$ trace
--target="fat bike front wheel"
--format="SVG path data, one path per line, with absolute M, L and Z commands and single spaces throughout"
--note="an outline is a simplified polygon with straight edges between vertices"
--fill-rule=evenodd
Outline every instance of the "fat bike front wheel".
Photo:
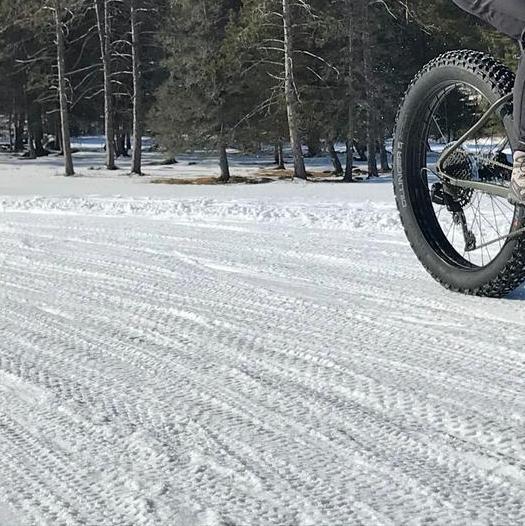
M 408 240 L 420 261 L 430 274 L 446 288 L 465 294 L 492 297 L 503 297 L 525 282 L 525 236 L 511 237 L 525 226 L 525 208 L 511 206 L 506 199 L 477 190 L 444 185 L 434 171 L 440 157 L 484 115 L 491 106 L 513 90 L 514 74 L 507 68 L 481 52 L 458 51 L 444 54 L 427 65 L 412 82 L 399 111 L 394 142 L 394 187 L 397 204 Z M 512 107 L 510 103 L 501 108 L 460 148 L 448 159 L 446 169 L 455 179 L 479 181 L 505 186 L 509 183 L 512 158 Z

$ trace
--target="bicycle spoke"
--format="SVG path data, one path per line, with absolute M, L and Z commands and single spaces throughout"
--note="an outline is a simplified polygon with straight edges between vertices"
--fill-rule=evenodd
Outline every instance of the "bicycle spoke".
M 504 199 L 485 194 L 477 190 L 457 189 L 450 194 L 453 203 L 443 206 L 434 206 L 435 219 L 441 227 L 443 234 L 457 253 L 473 265 L 484 266 L 491 262 L 500 252 L 505 244 L 499 239 L 512 230 L 515 209 Z M 509 168 L 506 150 L 510 144 L 506 131 L 499 117 L 495 115 L 490 118 L 457 150 L 451 166 L 456 171 L 454 177 L 461 179 L 472 179 L 504 185 L 508 184 Z M 436 145 L 435 150 L 440 151 L 447 147 L 446 140 L 455 141 L 462 136 L 477 123 L 491 105 L 480 93 L 461 83 L 456 83 L 453 88 L 445 89 L 440 96 L 441 100 L 427 119 L 427 138 L 425 144 L 431 146 L 430 152 L 427 147 L 427 166 L 436 162 L 434 149 L 431 144 Z M 484 246 L 488 242 L 496 239 L 500 240 L 492 246 Z M 426 185 L 431 193 L 433 185 L 427 180 Z M 453 211 L 459 206 L 461 212 Z M 481 246 L 481 250 L 474 247 Z

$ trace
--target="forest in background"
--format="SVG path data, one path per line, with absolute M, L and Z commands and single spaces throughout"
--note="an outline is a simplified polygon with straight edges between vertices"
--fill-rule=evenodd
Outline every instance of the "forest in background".
M 230 175 L 227 150 L 230 146 L 252 153 L 269 146 L 275 149 L 276 167 L 284 168 L 283 145 L 291 146 L 295 178 L 308 178 L 303 157 L 330 153 L 336 174 L 348 182 L 353 181 L 354 159 L 367 160 L 370 178 L 390 167 L 385 143 L 392 136 L 397 108 L 411 78 L 428 61 L 448 49 L 467 48 L 489 52 L 514 68 L 519 50 L 516 45 L 456 8 L 451 0 L 175 0 L 0 0 L 0 120 L 7 139 L 4 147 L 32 159 L 58 151 L 64 158 L 65 175 L 75 174 L 70 136 L 105 134 L 106 168 L 115 170 L 118 156 L 132 156 L 132 173 L 142 174 L 142 137 L 151 135 L 165 154 L 167 162 L 175 162 L 179 152 L 202 147 L 219 152 L 221 180 L 228 182 Z M 344 143 L 349 154 L 340 159 L 334 145 Z

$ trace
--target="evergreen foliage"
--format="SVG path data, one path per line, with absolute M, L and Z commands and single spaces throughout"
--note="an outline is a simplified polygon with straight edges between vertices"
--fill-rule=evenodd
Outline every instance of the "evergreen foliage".
M 117 155 L 128 155 L 133 128 L 153 135 L 170 158 L 186 148 L 207 148 L 220 151 L 222 179 L 229 180 L 227 147 L 253 151 L 264 145 L 275 147 L 277 164 L 283 168 L 282 147 L 295 132 L 307 155 L 317 155 L 325 149 L 332 156 L 335 172 L 351 181 L 353 155 L 368 155 L 370 175 L 377 174 L 376 153 L 381 153 L 382 168 L 389 169 L 384 143 L 392 134 L 398 103 L 412 76 L 430 59 L 451 48 L 482 49 L 515 68 L 518 52 L 517 45 L 456 8 L 451 0 L 423 0 L 372 2 L 365 0 L 148 0 L 62 0 L 65 55 L 65 94 L 72 134 L 102 133 L 106 127 L 110 147 Z M 51 149 L 63 150 L 60 121 L 56 45 L 52 11 L 53 1 L 14 0 L 0 4 L 0 111 L 13 150 L 27 151 L 30 156 L 46 155 Z M 284 8 L 287 4 L 292 17 L 289 32 L 293 49 L 285 62 Z M 348 156 L 346 170 L 333 145 L 347 142 Z M 103 15 L 108 10 L 104 49 L 96 6 Z M 140 68 L 133 68 L 133 57 L 138 48 L 131 47 L 134 33 L 140 44 Z M 132 30 L 132 5 L 137 12 L 135 34 Z M 112 155 L 108 155 L 107 166 L 114 166 Z M 104 80 L 103 58 L 106 62 L 106 84 Z M 140 174 L 140 157 L 135 163 Z M 293 116 L 295 131 L 289 124 Z

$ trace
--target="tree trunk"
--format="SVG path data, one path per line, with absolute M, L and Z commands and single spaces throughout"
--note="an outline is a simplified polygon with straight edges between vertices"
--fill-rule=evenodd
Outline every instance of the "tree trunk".
M 366 154 L 366 145 L 363 143 L 359 141 L 354 141 L 354 147 L 359 157 L 358 161 L 365 162 L 369 159 L 368 158 Z
M 37 133 L 36 133 L 34 138 L 35 144 L 35 149 L 37 157 L 42 157 L 48 155 L 48 151 L 44 148 L 42 136 Z
M 367 115 L 367 139 L 368 161 L 368 177 L 370 178 L 379 176 L 377 160 L 377 145 L 376 130 L 375 113 L 375 109 L 369 108 Z
M 121 132 L 119 132 L 117 139 L 117 148 L 118 154 L 124 157 L 129 157 L 129 154 L 127 149 L 126 148 L 126 137 L 125 133 Z
M 140 26 L 139 15 L 139 0 L 131 0 L 131 20 L 132 42 L 133 78 L 133 86 L 134 90 L 133 97 L 133 141 L 132 164 L 132 173 L 142 176 L 142 143 L 144 123 L 143 106 L 143 93 L 142 74 L 141 51 Z
M 64 156 L 65 176 L 71 176 L 75 174 L 74 170 L 71 147 L 70 130 L 68 104 L 66 90 L 65 46 L 62 19 L 63 11 L 62 4 L 62 0 L 55 0 L 54 4 L 55 8 L 55 25 L 57 44 L 58 85 L 60 105 L 60 109 L 62 130 L 62 144 Z
M 116 159 L 119 159 L 122 155 L 123 149 L 122 151 L 121 134 L 117 133 L 114 140 L 115 142 L 115 155 Z
M 387 152 L 385 141 L 386 143 L 384 136 L 381 141 L 380 148 L 380 155 L 381 171 L 384 173 L 388 173 L 392 170 L 389 164 L 388 151 Z
M 15 117 L 15 131 L 14 152 L 22 152 L 24 149 L 24 134 L 25 126 L 24 117 L 22 113 L 18 113 Z
M 347 154 L 345 170 L 343 181 L 348 183 L 353 182 L 353 170 L 354 166 L 353 153 L 353 146 L 355 138 L 355 108 L 354 75 L 354 29 L 355 25 L 353 4 L 354 0 L 347 0 L 346 5 L 347 11 L 346 15 L 347 21 L 347 49 L 346 54 L 348 58 L 347 96 L 348 104 L 348 116 L 346 146 Z
M 24 90 L 24 99 L 26 123 L 28 138 L 28 142 L 29 158 L 33 160 L 37 158 L 34 142 L 34 129 L 32 121 L 32 116 L 29 103 L 28 102 L 28 96 L 26 90 Z
M 353 143 L 347 140 L 346 145 L 346 159 L 345 172 L 343 181 L 348 183 L 353 182 L 353 172 L 354 164 L 353 155 L 354 157 Z
M 43 144 L 44 134 L 44 128 L 42 120 L 42 110 L 41 106 L 38 102 L 34 102 L 29 104 L 29 121 L 28 125 L 31 129 L 31 133 L 34 141 L 35 153 L 37 157 L 42 157 L 48 153 L 44 148 Z
M 55 148 L 57 152 L 61 155 L 63 155 L 62 143 L 62 139 L 61 124 L 60 116 L 59 114 L 57 120 L 56 118 L 55 129 Z
M 115 136 L 114 141 L 115 139 L 115 154 L 117 159 L 123 155 L 124 146 L 123 143 L 125 141 L 125 137 L 123 135 L 122 129 L 122 125 L 118 117 L 118 113 L 115 112 L 114 120 Z
M 362 27 L 363 27 L 362 39 L 363 47 L 363 67 L 365 82 L 365 90 L 368 95 L 368 99 L 365 105 L 366 111 L 366 124 L 368 159 L 368 177 L 377 177 L 378 173 L 376 151 L 376 139 L 375 102 L 372 71 L 371 39 L 369 6 L 368 2 L 364 2 L 363 9 L 364 14 Z
M 219 145 L 220 163 L 220 168 L 221 172 L 220 179 L 223 182 L 228 182 L 231 176 L 229 167 L 229 163 L 227 153 L 227 147 L 222 137 L 221 136 L 221 141 Z
M 343 175 L 343 168 L 340 160 L 334 145 L 334 143 L 331 139 L 327 144 L 328 150 L 334 166 L 334 175 L 339 176 Z
M 33 128 L 30 121 L 30 114 L 28 110 L 27 117 L 27 121 L 28 139 L 29 159 L 33 160 L 37 158 L 34 141 L 33 132 Z
M 8 123 L 9 137 L 9 148 L 11 152 L 14 150 L 14 146 L 13 125 L 13 109 L 11 109 L 9 113 Z
M 286 168 L 284 158 L 283 143 L 282 139 L 280 139 L 277 145 L 277 170 L 285 170 Z
M 373 135 L 373 132 L 370 132 L 368 142 L 368 177 L 370 178 L 375 177 L 379 177 L 379 173 L 378 169 L 377 158 L 376 142 L 375 135 Z
M 109 171 L 117 169 L 115 162 L 115 141 L 113 100 L 111 54 L 111 24 L 109 4 L 109 0 L 94 0 L 100 44 L 101 57 L 104 75 L 104 105 L 105 129 L 106 151 L 106 167 Z
M 307 176 L 306 171 L 300 138 L 298 111 L 297 107 L 298 103 L 295 87 L 294 72 L 294 68 L 292 24 L 292 17 L 290 0 L 282 0 L 282 8 L 284 32 L 284 52 L 285 74 L 285 94 L 290 135 L 291 144 L 294 161 L 294 177 L 301 179 L 306 180 Z

